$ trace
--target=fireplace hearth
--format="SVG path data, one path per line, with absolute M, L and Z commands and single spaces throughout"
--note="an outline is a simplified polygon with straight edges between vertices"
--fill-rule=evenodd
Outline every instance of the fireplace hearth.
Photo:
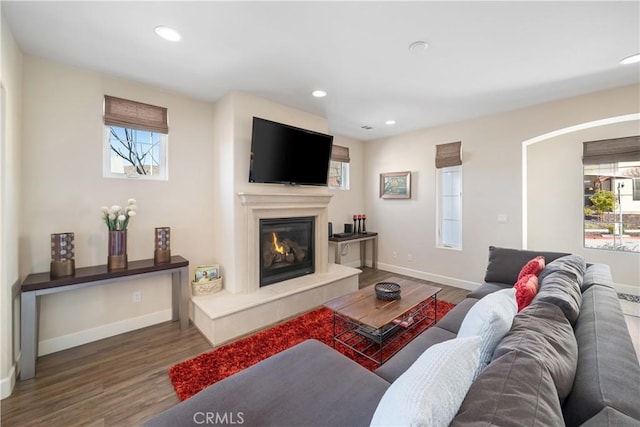
M 314 217 L 295 217 L 293 218 L 273 218 L 260 220 L 260 244 L 261 252 L 260 275 L 259 273 L 261 287 L 300 276 L 314 273 L 315 269 L 314 242 Z

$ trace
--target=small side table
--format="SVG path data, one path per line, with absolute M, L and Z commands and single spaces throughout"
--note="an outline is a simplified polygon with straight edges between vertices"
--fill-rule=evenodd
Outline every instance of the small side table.
M 126 269 L 109 271 L 106 265 L 78 268 L 73 276 L 50 279 L 50 272 L 29 274 L 21 284 L 21 367 L 20 380 L 26 380 L 35 376 L 35 369 L 37 354 L 38 340 L 39 296 L 68 291 L 92 286 L 103 285 L 145 276 L 172 273 L 172 321 L 180 320 L 181 329 L 187 329 L 189 325 L 188 305 L 190 294 L 188 275 L 189 260 L 177 255 L 171 257 L 170 262 L 156 264 L 153 259 L 149 259 L 129 262 Z
M 372 251 L 372 268 L 377 269 L 378 233 L 374 232 L 366 232 L 368 233 L 354 234 L 344 237 L 329 237 L 329 243 L 335 245 L 335 264 L 341 264 L 342 248 L 345 244 L 350 243 L 360 242 L 360 250 L 361 266 L 366 266 L 366 245 L 367 241 L 371 241 Z

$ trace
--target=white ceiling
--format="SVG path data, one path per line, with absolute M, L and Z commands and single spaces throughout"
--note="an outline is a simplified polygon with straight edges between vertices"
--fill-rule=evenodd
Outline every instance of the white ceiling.
M 640 82 L 639 64 L 619 66 L 621 58 L 640 52 L 640 1 L 570 2 L 391 2 L 211 2 L 92 2 L 19 2 L 2 0 L 0 7 L 23 53 L 146 83 L 207 101 L 215 101 L 233 89 L 242 91 L 329 118 L 329 133 L 367 140 L 601 90 Z M 154 27 L 165 24 L 178 30 L 184 38 L 178 43 L 170 43 L 155 36 Z M 408 46 L 419 39 L 431 45 L 423 54 L 410 53 Z M 319 100 L 309 94 L 315 89 L 327 90 L 328 96 Z M 396 119 L 396 126 L 384 125 L 386 119 Z

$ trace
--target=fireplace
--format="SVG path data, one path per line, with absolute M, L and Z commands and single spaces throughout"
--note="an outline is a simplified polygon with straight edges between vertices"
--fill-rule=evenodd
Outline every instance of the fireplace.
M 261 259 L 259 273 L 259 283 L 261 287 L 315 272 L 315 258 L 314 254 L 315 232 L 314 228 L 315 222 L 315 217 L 295 217 L 293 218 L 278 218 L 260 219 L 259 228 Z

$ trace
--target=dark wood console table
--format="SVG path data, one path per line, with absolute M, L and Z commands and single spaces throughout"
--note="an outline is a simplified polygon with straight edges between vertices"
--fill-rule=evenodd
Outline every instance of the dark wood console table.
M 39 305 L 38 296 L 68 291 L 93 286 L 101 285 L 153 275 L 172 273 L 172 321 L 180 320 L 180 325 L 183 330 L 189 327 L 188 305 L 190 294 L 188 275 L 188 269 L 189 261 L 180 256 L 172 256 L 169 263 L 155 264 L 153 259 L 140 260 L 129 262 L 127 269 L 109 271 L 106 265 L 77 268 L 74 275 L 57 279 L 50 279 L 50 272 L 29 274 L 21 284 L 21 367 L 20 380 L 25 380 L 34 377 L 38 343 Z
M 360 242 L 360 250 L 361 266 L 366 265 L 366 241 L 372 241 L 372 268 L 377 268 L 378 234 L 375 232 L 359 233 L 357 233 L 342 237 L 337 237 L 333 236 L 329 238 L 329 244 L 336 244 L 335 253 L 335 264 L 341 264 L 342 248 L 345 244 L 351 243 Z

